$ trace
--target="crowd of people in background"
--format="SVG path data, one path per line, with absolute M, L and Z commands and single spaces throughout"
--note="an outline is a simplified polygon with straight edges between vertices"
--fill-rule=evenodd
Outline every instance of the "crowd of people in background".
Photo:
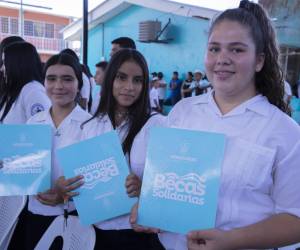
M 56 217 L 64 214 L 65 206 L 68 202 L 68 214 L 78 216 L 72 198 L 79 194 L 76 190 L 84 183 L 81 175 L 66 179 L 55 155 L 57 149 L 116 129 L 131 172 L 124 184 L 129 197 L 139 197 L 146 157 L 149 130 L 156 126 L 174 127 L 226 134 L 228 141 L 225 157 L 215 229 L 190 232 L 188 236 L 175 234 L 137 225 L 136 214 L 137 204 L 133 209 L 131 216 L 123 216 L 95 224 L 96 240 L 95 249 L 116 250 L 157 250 L 170 249 L 174 250 L 269 249 L 300 242 L 300 200 L 299 189 L 300 167 L 300 128 L 288 115 L 291 111 L 289 105 L 294 99 L 289 83 L 283 80 L 278 60 L 278 53 L 274 31 L 264 10 L 256 3 L 242 0 L 239 8 L 223 11 L 213 22 L 208 34 L 208 44 L 205 60 L 205 71 L 198 68 L 180 75 L 177 70 L 172 73 L 171 79 L 167 84 L 163 72 L 154 72 L 150 74 L 146 58 L 137 49 L 134 41 L 127 37 L 120 37 L 111 42 L 110 60 L 96 63 L 96 73 L 92 75 L 87 65 L 83 65 L 75 52 L 67 48 L 52 57 L 43 66 L 34 46 L 19 37 L 8 37 L 0 43 L 0 124 L 49 124 L 53 130 L 53 152 L 51 188 L 36 196 L 31 196 L 20 216 L 9 246 L 9 250 L 18 249 L 21 243 L 25 250 L 33 249 Z M 174 106 L 168 116 L 166 106 Z M 300 93 L 300 79 L 298 85 L 298 98 Z

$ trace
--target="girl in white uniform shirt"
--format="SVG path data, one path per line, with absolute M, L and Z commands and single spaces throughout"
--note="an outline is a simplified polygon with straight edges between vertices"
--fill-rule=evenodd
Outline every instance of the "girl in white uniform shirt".
M 300 127 L 285 114 L 287 110 L 283 99 L 284 93 L 282 76 L 278 62 L 278 51 L 273 28 L 264 10 L 257 4 L 246 1 L 242 1 L 239 8 L 227 10 L 219 15 L 212 24 L 209 34 L 205 63 L 207 75 L 214 88 L 212 92 L 201 96 L 184 99 L 174 107 L 168 118 L 168 126 L 197 130 L 221 133 L 226 134 L 227 140 L 223 164 L 215 229 L 200 230 L 189 233 L 185 244 L 185 237 L 169 233 L 162 233 L 160 238 L 168 249 L 213 250 L 258 249 L 270 249 L 287 245 L 300 241 L 300 166 Z M 134 210 L 131 217 L 133 224 L 136 219 L 136 210 Z M 137 226 L 137 230 L 146 230 Z
M 145 59 L 138 51 L 129 49 L 122 49 L 113 55 L 106 69 L 102 87 L 100 103 L 96 112 L 91 121 L 83 125 L 85 138 L 89 138 L 116 129 L 119 135 L 123 150 L 129 162 L 131 172 L 126 181 L 126 186 L 129 197 L 137 196 L 140 189 L 141 180 L 144 164 L 143 159 L 140 159 L 140 154 L 139 150 L 145 151 L 145 143 L 144 137 L 148 132 L 148 128 L 160 124 L 163 119 L 161 115 L 155 115 L 151 116 L 151 112 L 149 102 L 148 68 Z M 129 216 L 122 216 L 117 218 L 95 224 L 96 232 L 96 242 L 95 249 L 103 249 L 108 250 L 112 249 L 133 250 L 164 249 L 159 242 L 156 234 L 151 234 L 137 233 L 132 230 L 129 221 Z
M 4 75 L 4 85 L 1 93 L 0 94 L 0 122 L 6 124 L 20 124 L 25 123 L 30 117 L 39 112 L 45 110 L 50 106 L 50 102 L 45 92 L 44 86 L 41 84 L 42 80 L 42 68 L 39 56 L 34 46 L 26 42 L 15 42 L 5 47 L 2 54 L 2 58 L 3 64 L 1 69 Z
M 52 104 L 51 108 L 32 117 L 28 122 L 30 124 L 48 124 L 52 126 L 53 130 L 53 144 L 52 167 L 51 171 L 52 179 L 52 189 L 38 195 L 29 197 L 28 212 L 28 227 L 26 233 L 26 248 L 32 250 L 55 217 L 64 213 L 63 198 L 57 190 L 55 184 L 57 180 L 64 181 L 63 172 L 56 159 L 55 154 L 56 149 L 78 142 L 82 136 L 82 131 L 81 124 L 85 121 L 92 117 L 78 105 L 75 100 L 83 83 L 82 80 L 81 66 L 74 58 L 66 54 L 59 54 L 51 57 L 47 62 L 45 66 L 45 87 Z M 69 202 L 68 207 L 70 211 L 75 210 L 73 203 Z M 54 206 L 57 202 L 62 204 Z M 73 188 L 77 188 L 78 182 Z M 73 180 L 68 179 L 68 183 Z
M 29 43 L 23 42 L 20 37 L 8 37 L 1 42 L 1 71 L 4 77 L 1 79 L 0 98 L 0 123 L 7 124 L 24 124 L 30 117 L 39 112 L 46 109 L 50 106 L 50 102 L 45 92 L 44 86 L 41 84 L 42 80 L 42 68 L 39 56 L 34 46 Z M 25 213 L 22 212 L 19 217 L 19 221 L 15 230 L 11 243 L 17 242 L 14 239 L 22 235 L 22 225 L 24 225 L 23 220 L 25 220 Z

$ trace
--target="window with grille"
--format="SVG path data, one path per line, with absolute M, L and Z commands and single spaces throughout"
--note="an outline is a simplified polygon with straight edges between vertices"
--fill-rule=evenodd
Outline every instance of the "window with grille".
M 52 24 L 46 23 L 45 26 L 45 37 L 48 38 L 54 38 L 54 24 Z
M 1 33 L 9 33 L 9 27 L 8 23 L 9 21 L 8 17 L 1 17 Z
M 18 34 L 18 19 L 11 18 L 10 21 L 10 33 L 13 34 Z
M 39 37 L 44 37 L 45 29 L 44 23 L 38 22 L 34 22 L 34 36 Z
M 31 21 L 25 20 L 24 23 L 24 35 L 28 36 L 32 36 L 34 35 L 33 28 L 33 22 Z

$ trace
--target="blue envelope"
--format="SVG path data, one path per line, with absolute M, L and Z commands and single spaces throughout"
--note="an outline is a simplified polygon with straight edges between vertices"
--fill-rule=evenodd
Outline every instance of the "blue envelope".
M 221 167 L 223 159 L 225 143 L 225 136 L 221 134 L 170 128 L 151 128 L 146 163 L 143 180 L 138 212 L 138 224 L 157 228 L 172 232 L 186 234 L 189 230 L 214 228 L 215 224 Z
M 51 154 L 51 128 L 47 125 L 0 125 L 0 196 L 27 195 L 35 195 L 50 188 Z
M 125 180 L 129 173 L 129 169 L 125 159 L 117 133 L 113 131 L 90 139 L 62 148 L 57 151 L 57 156 L 67 178 L 73 177 L 77 175 L 84 175 L 85 184 L 77 190 L 80 194 L 73 198 L 80 220 L 83 225 L 89 225 L 129 213 L 133 205 L 138 200 L 135 198 L 129 198 L 126 192 L 125 185 Z

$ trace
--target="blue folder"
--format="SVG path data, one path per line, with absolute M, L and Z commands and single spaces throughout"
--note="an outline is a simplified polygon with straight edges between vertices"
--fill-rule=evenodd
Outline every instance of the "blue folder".
M 47 125 L 0 125 L 0 196 L 25 195 L 34 195 L 50 188 L 51 155 L 51 128 Z
M 66 177 L 69 178 L 79 175 L 83 175 L 85 183 L 77 190 L 80 194 L 74 198 L 74 202 L 79 215 L 79 219 L 83 225 L 89 225 L 129 213 L 133 205 L 138 200 L 135 198 L 129 198 L 126 192 L 125 185 L 125 180 L 129 173 L 129 169 L 122 150 L 119 138 L 116 132 L 112 131 L 90 139 L 62 148 L 57 151 L 58 160 L 64 171 Z
M 138 224 L 158 228 L 167 231 L 184 234 L 191 230 L 213 228 L 215 224 L 220 176 L 225 144 L 225 136 L 221 134 L 187 130 L 171 128 L 151 128 L 146 163 L 143 180 L 138 212 Z

